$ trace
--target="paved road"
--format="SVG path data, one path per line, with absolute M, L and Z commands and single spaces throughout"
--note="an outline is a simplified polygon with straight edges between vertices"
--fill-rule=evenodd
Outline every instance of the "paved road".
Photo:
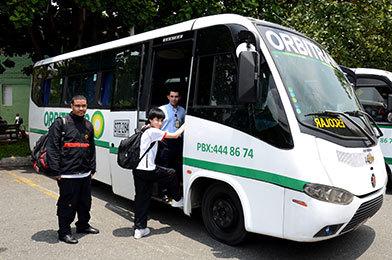
M 152 205 L 149 223 L 152 231 L 151 236 L 135 241 L 132 236 L 133 206 L 132 202 L 112 194 L 110 188 L 102 184 L 95 183 L 93 189 L 93 203 L 91 224 L 100 229 L 101 233 L 97 235 L 77 235 L 80 244 L 73 245 L 57 242 L 57 219 L 55 214 L 57 195 L 57 185 L 53 180 L 33 173 L 29 168 L 25 169 L 0 169 L 0 259 L 72 259 L 207 259 L 216 258 L 239 259 L 339 259 L 392 259 L 392 234 L 390 230 L 392 215 L 392 195 L 387 194 L 382 208 L 378 214 L 364 225 L 355 231 L 331 240 L 315 243 L 299 243 L 258 235 L 252 235 L 244 245 L 237 247 L 230 247 L 213 240 L 205 232 L 200 215 L 190 218 L 182 214 L 180 210 L 156 203 Z

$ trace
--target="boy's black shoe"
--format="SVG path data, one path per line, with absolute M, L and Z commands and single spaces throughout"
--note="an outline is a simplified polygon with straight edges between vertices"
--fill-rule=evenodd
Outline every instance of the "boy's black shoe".
M 78 240 L 71 235 L 67 234 L 69 235 L 59 236 L 59 240 L 69 244 L 77 244 L 78 242 Z
M 76 233 L 93 234 L 98 234 L 99 232 L 99 230 L 90 226 L 90 227 L 83 229 L 78 229 L 77 228 Z

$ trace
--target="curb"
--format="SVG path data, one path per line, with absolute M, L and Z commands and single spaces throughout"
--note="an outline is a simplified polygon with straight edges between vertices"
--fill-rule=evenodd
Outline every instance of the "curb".
M 31 160 L 30 156 L 22 157 L 12 157 L 14 156 L 10 157 L 4 158 L 0 160 L 0 167 L 18 167 L 31 166 Z

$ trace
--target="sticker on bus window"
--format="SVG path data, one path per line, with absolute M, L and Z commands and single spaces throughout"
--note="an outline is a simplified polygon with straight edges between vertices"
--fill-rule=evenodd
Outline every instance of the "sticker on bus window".
M 342 119 L 340 118 L 331 118 L 316 117 L 314 120 L 315 126 L 318 128 L 346 128 L 346 127 Z

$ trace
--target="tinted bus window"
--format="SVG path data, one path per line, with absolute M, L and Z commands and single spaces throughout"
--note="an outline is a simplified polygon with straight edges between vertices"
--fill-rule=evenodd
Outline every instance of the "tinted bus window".
M 229 28 L 222 26 L 199 30 L 197 40 L 197 54 L 196 58 L 197 64 L 195 95 L 194 100 L 189 107 L 188 114 L 223 124 L 245 132 L 279 148 L 289 149 L 293 147 L 293 143 L 287 119 L 273 78 L 267 64 L 265 63 L 261 65 L 261 70 L 260 87 L 264 95 L 260 97 L 256 103 L 252 104 L 240 104 L 237 99 L 238 73 L 234 42 Z M 216 38 L 212 35 L 220 35 Z
M 118 51 L 113 51 L 113 55 L 115 55 L 115 60 L 116 64 L 114 72 L 114 86 L 112 101 L 112 108 L 116 110 L 121 110 L 134 109 L 137 107 L 138 93 L 139 82 L 140 68 L 141 59 L 142 55 L 141 50 L 141 45 L 134 46 Z
M 111 95 L 113 80 L 113 72 L 109 71 L 111 72 L 103 72 L 102 75 L 100 92 L 99 105 L 105 108 L 109 107 L 110 105 Z
M 43 100 L 43 84 L 45 79 L 47 75 L 47 70 L 45 66 L 42 66 L 34 68 L 32 83 L 31 96 L 32 101 L 38 106 L 42 106 Z

